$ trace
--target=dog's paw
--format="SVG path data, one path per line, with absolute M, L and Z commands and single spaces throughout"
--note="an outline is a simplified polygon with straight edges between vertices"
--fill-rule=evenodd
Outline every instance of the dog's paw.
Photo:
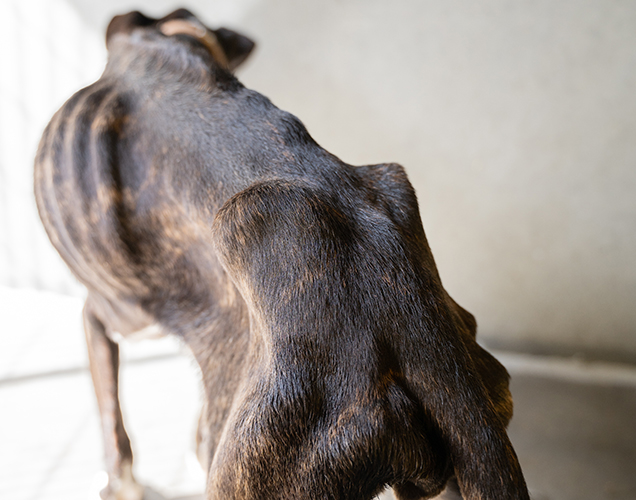
M 110 484 L 99 493 L 102 500 L 145 500 L 145 488 L 137 483 L 135 482 L 126 482 L 125 484 L 121 484 L 114 488 Z
M 99 493 L 101 500 L 145 500 L 145 488 L 136 481 L 132 473 L 132 467 L 127 464 L 123 464 L 121 476 L 117 478 L 110 478 L 105 486 Z

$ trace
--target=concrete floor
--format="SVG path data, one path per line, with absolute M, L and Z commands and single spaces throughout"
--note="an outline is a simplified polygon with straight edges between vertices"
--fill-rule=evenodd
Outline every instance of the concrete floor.
M 529 486 L 535 500 L 580 500 L 607 499 L 636 500 L 636 386 L 634 376 L 599 382 L 586 374 L 593 367 L 575 366 L 571 377 L 550 373 L 528 372 L 514 365 L 514 360 L 509 360 L 508 367 L 513 375 L 512 391 L 515 402 L 515 416 L 509 428 L 510 435 L 519 457 Z
M 80 321 L 81 300 L 40 292 L 0 289 L 0 498 L 14 500 L 96 500 L 104 479 L 99 425 L 85 356 Z M 534 500 L 636 500 L 636 368 L 497 353 L 512 374 L 512 390 L 515 401 L 515 416 L 509 430 Z M 148 500 L 200 500 L 205 481 L 193 452 L 194 434 L 200 398 L 199 377 L 196 366 L 179 345 L 169 339 L 124 346 L 121 396 L 136 455 L 136 474 L 148 486 Z

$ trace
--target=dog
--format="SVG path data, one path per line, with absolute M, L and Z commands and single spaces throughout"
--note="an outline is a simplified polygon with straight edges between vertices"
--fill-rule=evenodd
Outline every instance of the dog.
M 198 431 L 198 455 L 207 474 L 206 499 L 371 499 L 389 485 L 399 500 L 432 498 L 455 483 L 465 500 L 529 499 L 523 475 L 505 429 L 513 413 L 506 369 L 475 342 L 476 322 L 444 291 L 421 223 L 416 196 L 403 168 L 396 164 L 349 166 L 320 147 L 296 117 L 275 107 L 266 97 L 244 87 L 231 73 L 251 52 L 255 43 L 230 29 L 210 30 L 190 12 L 182 8 L 159 20 L 134 12 L 113 18 L 107 30 L 108 63 L 100 80 L 72 96 L 54 116 L 42 135 L 35 162 L 35 192 L 39 213 L 50 240 L 88 293 L 83 313 L 90 365 L 102 424 L 109 481 L 103 499 L 141 499 L 144 491 L 132 475 L 132 453 L 118 401 L 118 339 L 151 329 L 178 336 L 192 352 L 201 370 L 206 397 Z

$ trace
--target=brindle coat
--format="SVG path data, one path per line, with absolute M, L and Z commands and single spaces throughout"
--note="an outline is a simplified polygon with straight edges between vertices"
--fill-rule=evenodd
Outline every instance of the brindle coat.
M 153 325 L 184 340 L 201 367 L 206 399 L 199 432 L 201 461 L 208 472 L 207 499 L 370 499 L 389 484 L 401 500 L 437 496 L 454 476 L 465 500 L 529 499 L 523 476 L 504 427 L 513 414 L 506 370 L 475 343 L 475 319 L 451 299 L 442 286 L 422 228 L 415 194 L 401 165 L 349 166 L 317 145 L 299 120 L 239 83 L 230 73 L 250 52 L 254 44 L 236 32 L 206 29 L 188 11 L 180 10 L 157 21 L 136 12 L 114 18 L 107 32 L 109 60 L 100 80 L 75 94 L 55 115 L 43 135 L 35 163 L 35 190 L 40 214 L 52 243 L 89 292 L 84 312 L 91 367 L 104 432 L 109 484 L 103 495 L 108 498 L 137 498 L 143 493 L 131 474 L 132 456 L 117 397 L 118 348 L 113 334 L 128 335 Z

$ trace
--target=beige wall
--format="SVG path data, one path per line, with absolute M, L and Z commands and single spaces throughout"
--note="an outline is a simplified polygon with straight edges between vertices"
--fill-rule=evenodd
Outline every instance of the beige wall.
M 260 48 L 240 75 L 243 82 L 269 96 L 277 105 L 300 116 L 319 143 L 344 160 L 355 164 L 397 161 L 406 166 L 419 197 L 423 221 L 447 290 L 478 317 L 481 338 L 500 346 L 636 360 L 636 2 L 606 0 L 480 1 L 367 0 L 294 1 L 245 0 L 189 3 L 211 26 L 224 21 L 257 39 Z M 73 1 L 91 22 L 104 24 L 112 9 L 127 10 L 122 0 L 105 7 L 88 7 L 89 1 Z M 168 2 L 154 2 L 148 13 L 162 14 Z

